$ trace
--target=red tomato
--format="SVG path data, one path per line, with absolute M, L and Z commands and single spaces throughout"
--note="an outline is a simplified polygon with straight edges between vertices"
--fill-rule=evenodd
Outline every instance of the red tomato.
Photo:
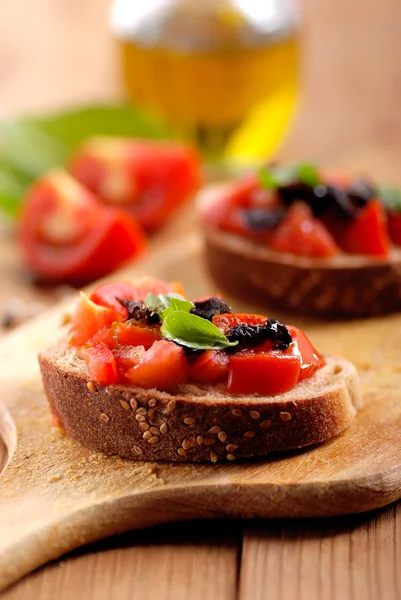
M 161 339 L 160 331 L 158 327 L 150 327 L 142 326 L 129 320 L 128 322 L 122 322 L 116 323 L 113 327 L 112 335 L 119 345 L 143 346 L 146 350 L 150 348 L 154 342 Z
M 28 192 L 25 198 L 21 216 L 19 239 L 26 263 L 39 278 L 48 281 L 86 282 L 106 275 L 143 250 L 146 244 L 144 235 L 137 222 L 125 212 L 116 208 L 105 207 L 91 194 L 62 170 L 50 173 L 38 181 Z
M 212 320 L 213 324 L 221 330 L 225 335 L 228 330 L 235 326 L 242 325 L 260 325 L 266 323 L 267 317 L 265 316 L 249 314 L 219 314 L 214 316 Z
M 104 307 L 99 306 L 90 300 L 84 292 L 81 292 L 75 311 L 73 315 L 70 329 L 69 344 L 76 346 L 81 346 L 91 340 L 96 333 L 106 327 L 110 327 L 113 322 L 121 319 L 121 315 L 114 310 Z
M 298 348 L 301 356 L 301 364 L 298 382 L 302 381 L 310 377 L 319 369 L 323 367 L 326 363 L 322 356 L 320 354 L 314 347 L 304 333 L 296 327 L 288 326 L 288 329 L 292 336 L 297 348 Z
M 99 343 L 103 343 L 105 345 L 110 349 L 112 349 L 117 345 L 116 341 L 113 336 L 110 326 L 106 326 L 98 330 L 91 338 L 87 343 L 91 345 L 95 345 Z
M 338 247 L 334 239 L 326 228 L 318 219 L 314 218 L 312 211 L 307 205 L 301 202 L 296 202 L 290 206 L 284 219 L 278 226 L 271 238 L 270 244 L 271 248 L 277 251 L 291 253 L 296 255 L 320 258 L 327 258 L 332 256 L 338 252 Z
M 154 343 L 150 349 L 146 351 L 138 364 L 126 372 L 126 378 L 134 385 L 147 389 L 154 388 L 166 389 L 187 381 L 188 365 L 182 348 L 172 342 L 161 340 Z
M 176 293 L 185 296 L 185 292 L 181 283 L 175 281 L 169 283 L 155 278 L 147 277 L 144 281 L 136 284 L 127 282 L 112 282 L 103 284 L 96 288 L 90 296 L 92 301 L 100 305 L 112 308 L 121 313 L 124 317 L 128 317 L 128 312 L 117 299 L 118 298 L 135 301 L 144 300 L 148 293 L 159 294 Z
M 179 143 L 129 139 L 93 138 L 85 143 L 77 152 L 72 161 L 70 169 L 74 177 L 109 204 L 123 206 L 133 214 L 147 231 L 153 231 L 164 225 L 178 207 L 186 201 L 198 188 L 200 181 L 200 160 L 194 150 Z
M 377 256 L 385 259 L 389 254 L 390 244 L 389 235 L 387 229 L 386 215 L 384 207 L 379 200 L 371 200 L 361 212 L 358 217 L 345 228 L 340 241 L 342 248 L 349 253 Z
M 118 375 L 116 361 L 111 351 L 104 344 L 100 343 L 95 346 L 82 349 L 81 354 L 87 365 L 88 371 L 91 378 L 94 382 L 106 385 L 116 384 L 118 381 Z
M 234 394 L 257 394 L 265 396 L 283 393 L 293 388 L 297 383 L 300 372 L 301 360 L 299 355 L 287 352 L 277 351 L 259 352 L 259 353 L 245 351 L 232 355 L 229 360 L 228 392 Z
M 238 224 L 238 209 L 248 208 L 251 203 L 251 194 L 258 189 L 259 185 L 256 175 L 252 175 L 234 184 L 228 184 L 226 188 L 222 188 L 221 195 L 217 198 L 211 198 L 209 202 L 200 207 L 201 218 L 208 224 L 219 229 L 224 229 L 238 233 L 239 222 Z
M 143 346 L 123 346 L 113 350 L 113 355 L 115 359 L 119 376 L 123 379 L 125 378 L 125 374 L 128 370 L 137 365 L 140 361 L 144 354 L 145 350 Z
M 398 246 L 401 246 L 401 213 L 397 211 L 388 211 L 388 228 L 389 234 L 393 243 Z
M 221 351 L 209 350 L 202 353 L 200 357 L 189 367 L 189 379 L 196 382 L 207 383 L 214 383 L 226 379 L 228 372 L 228 366 L 229 358 L 227 354 Z

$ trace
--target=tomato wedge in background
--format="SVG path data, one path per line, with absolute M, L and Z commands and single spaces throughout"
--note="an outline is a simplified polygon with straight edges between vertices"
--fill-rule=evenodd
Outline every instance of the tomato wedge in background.
M 132 384 L 148 389 L 157 387 L 161 389 L 170 388 L 186 381 L 188 372 L 188 365 L 182 348 L 172 342 L 161 340 L 154 343 L 150 349 L 146 351 L 137 365 L 127 371 L 125 374 L 126 379 Z
M 123 207 L 131 212 L 148 232 L 155 231 L 168 221 L 177 208 L 190 198 L 200 185 L 200 160 L 194 149 L 178 143 L 118 138 L 92 138 L 83 144 L 77 151 L 71 162 L 70 171 L 74 177 L 108 204 Z
M 341 236 L 340 245 L 346 252 L 351 253 L 375 256 L 385 258 L 388 256 L 390 248 L 390 241 L 387 229 L 387 222 L 385 209 L 379 200 L 371 200 L 362 210 L 357 218 L 348 225 L 344 230 Z
M 104 207 L 94 196 L 62 170 L 56 170 L 36 182 L 26 195 L 22 211 L 19 233 L 20 244 L 27 265 L 41 280 L 52 282 L 67 281 L 73 283 L 84 283 L 105 275 L 116 269 L 128 260 L 142 252 L 146 245 L 146 240 L 138 223 L 128 214 L 117 208 Z
M 401 213 L 397 211 L 388 211 L 387 215 L 388 217 L 388 228 L 389 234 L 393 243 L 397 246 L 401 246 Z
M 301 256 L 305 256 L 319 258 L 328 258 L 338 253 L 339 249 L 333 237 L 329 232 L 323 223 L 314 217 L 312 211 L 309 206 L 301 202 L 295 202 L 288 210 L 286 215 L 272 235 L 270 243 L 271 248 L 280 252 L 286 252 Z
M 103 344 L 100 343 L 95 346 L 87 348 L 81 349 L 81 355 L 84 359 L 87 365 L 88 371 L 91 378 L 94 382 L 106 385 L 116 384 L 118 381 L 118 374 L 116 361 L 111 351 Z
M 135 284 L 127 282 L 113 282 L 102 284 L 95 289 L 90 296 L 91 300 L 97 304 L 111 308 L 117 311 L 125 317 L 128 317 L 128 311 L 121 304 L 118 300 L 118 298 L 135 301 L 144 300 L 148 293 L 155 294 L 164 294 L 173 293 L 185 296 L 185 292 L 181 283 L 176 281 L 168 282 L 151 277 L 147 277 L 142 283 Z

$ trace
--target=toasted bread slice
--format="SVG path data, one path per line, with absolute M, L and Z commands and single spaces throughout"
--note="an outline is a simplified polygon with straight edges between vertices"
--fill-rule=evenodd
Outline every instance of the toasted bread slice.
M 68 435 L 84 444 L 108 454 L 117 454 L 124 458 L 140 460 L 207 461 L 229 460 L 264 455 L 274 451 L 298 448 L 324 441 L 341 432 L 349 426 L 361 404 L 358 375 L 353 365 L 344 359 L 327 357 L 327 364 L 309 379 L 302 382 L 289 392 L 269 397 L 228 395 L 223 384 L 214 386 L 208 385 L 187 384 L 179 386 L 169 392 L 121 385 L 103 386 L 91 382 L 85 363 L 74 349 L 64 346 L 40 354 L 39 359 L 46 393 L 53 412 Z
M 318 259 L 277 252 L 237 235 L 214 229 L 204 224 L 205 251 L 207 266 L 218 285 L 227 293 L 284 311 L 323 318 L 364 317 L 389 313 L 401 310 L 401 249 L 393 248 L 389 257 L 385 260 L 367 256 L 342 253 L 329 259 Z M 198 200 L 200 211 L 207 204 L 218 201 L 225 186 L 215 185 L 201 193 Z

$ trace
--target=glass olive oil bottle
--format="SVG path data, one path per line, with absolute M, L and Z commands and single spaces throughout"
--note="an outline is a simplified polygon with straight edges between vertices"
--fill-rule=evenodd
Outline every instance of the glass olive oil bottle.
M 165 117 L 182 132 L 185 137 L 194 141 L 211 158 L 227 158 L 247 161 L 271 155 L 281 140 L 289 124 L 297 100 L 299 39 L 297 32 L 297 14 L 292 0 L 116 0 L 112 10 L 113 29 L 118 40 L 124 82 L 128 95 L 134 103 Z

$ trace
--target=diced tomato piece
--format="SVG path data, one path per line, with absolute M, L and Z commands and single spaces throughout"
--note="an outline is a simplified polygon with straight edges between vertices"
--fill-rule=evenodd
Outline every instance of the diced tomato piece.
M 388 228 L 389 234 L 393 243 L 397 246 L 401 246 L 401 213 L 397 211 L 388 211 Z
M 173 387 L 186 381 L 188 372 L 188 365 L 182 348 L 172 342 L 161 340 L 154 343 L 150 349 L 146 351 L 138 365 L 130 369 L 126 373 L 126 377 L 132 384 L 146 389 L 155 388 L 164 389 Z
M 147 231 L 153 231 L 161 227 L 172 215 L 179 206 L 189 199 L 199 186 L 201 177 L 199 157 L 195 150 L 179 143 L 119 138 L 92 138 L 84 143 L 73 158 L 70 170 L 74 177 L 109 204 L 123 206 L 133 214 Z
M 113 355 L 116 361 L 117 368 L 120 379 L 125 379 L 125 373 L 130 369 L 137 365 L 140 361 L 144 354 L 145 350 L 143 346 L 122 346 L 113 350 Z
M 121 313 L 124 317 L 128 317 L 128 312 L 121 304 L 118 300 L 118 298 L 135 301 L 144 300 L 148 293 L 159 294 L 175 293 L 184 296 L 185 294 L 184 288 L 180 282 L 174 281 L 169 283 L 158 279 L 149 277 L 142 283 L 135 284 L 128 282 L 112 282 L 103 284 L 96 288 L 90 296 L 91 300 L 97 304 L 111 308 Z
M 118 321 L 122 318 L 120 314 L 109 308 L 99 306 L 90 300 L 84 292 L 81 292 L 71 322 L 70 329 L 69 343 L 74 346 L 81 346 L 88 342 L 100 330 L 111 325 L 114 321 Z
M 288 329 L 300 353 L 302 359 L 298 382 L 302 381 L 310 377 L 318 370 L 323 367 L 326 363 L 320 353 L 316 350 L 307 337 L 298 327 L 288 326 Z
M 271 248 L 277 251 L 291 253 L 296 255 L 320 258 L 327 258 L 336 254 L 339 249 L 334 239 L 325 226 L 318 219 L 314 218 L 312 211 L 307 205 L 301 202 L 296 202 L 290 206 L 284 219 L 278 226 L 271 238 L 270 244 Z
M 221 191 L 221 195 L 217 198 L 211 198 L 210 202 L 206 202 L 200 208 L 201 219 L 211 226 L 220 229 L 225 229 L 232 230 L 231 217 L 232 213 L 239 209 L 245 208 L 250 206 L 251 196 L 252 192 L 258 189 L 259 184 L 256 176 L 252 175 L 247 177 L 242 180 L 229 185 Z
M 95 345 L 99 343 L 103 343 L 105 345 L 110 349 L 113 349 L 117 343 L 112 334 L 110 326 L 105 326 L 97 331 L 90 339 L 86 344 Z
M 283 393 L 293 388 L 297 383 L 300 371 L 301 361 L 300 356 L 296 354 L 279 351 L 259 352 L 259 353 L 245 351 L 232 355 L 229 360 L 228 392 L 234 394 L 257 394 L 265 396 Z
M 388 256 L 390 247 L 390 241 L 387 229 L 387 222 L 385 210 L 383 206 L 379 200 L 371 200 L 362 210 L 358 217 L 345 228 L 340 241 L 341 246 L 346 252 L 355 254 L 370 255 L 384 258 Z
M 225 314 L 219 314 L 214 316 L 212 320 L 213 324 L 221 330 L 225 335 L 228 330 L 235 326 L 244 325 L 260 325 L 266 323 L 268 317 L 264 316 L 251 314 L 232 314 L 229 313 Z
M 118 381 L 118 375 L 116 361 L 111 351 L 104 344 L 100 343 L 95 346 L 88 347 L 81 350 L 81 354 L 87 365 L 88 371 L 91 378 L 94 382 L 109 385 L 116 384 Z
M 143 326 L 130 320 L 127 322 L 121 322 L 114 324 L 112 333 L 114 338 L 120 345 L 143 346 L 147 350 L 151 347 L 154 342 L 161 339 L 160 328 L 156 326 L 152 327 Z
M 208 383 L 214 383 L 226 379 L 228 374 L 228 368 L 229 356 L 221 351 L 209 350 L 202 353 L 200 357 L 189 367 L 189 379 L 195 382 Z
M 19 238 L 25 261 L 31 270 L 42 280 L 51 281 L 87 282 L 110 273 L 129 259 L 138 254 L 145 248 L 146 242 L 143 232 L 135 219 L 120 209 L 103 206 L 95 197 L 65 172 L 58 170 L 50 173 L 39 180 L 29 189 L 25 197 L 20 222 Z

